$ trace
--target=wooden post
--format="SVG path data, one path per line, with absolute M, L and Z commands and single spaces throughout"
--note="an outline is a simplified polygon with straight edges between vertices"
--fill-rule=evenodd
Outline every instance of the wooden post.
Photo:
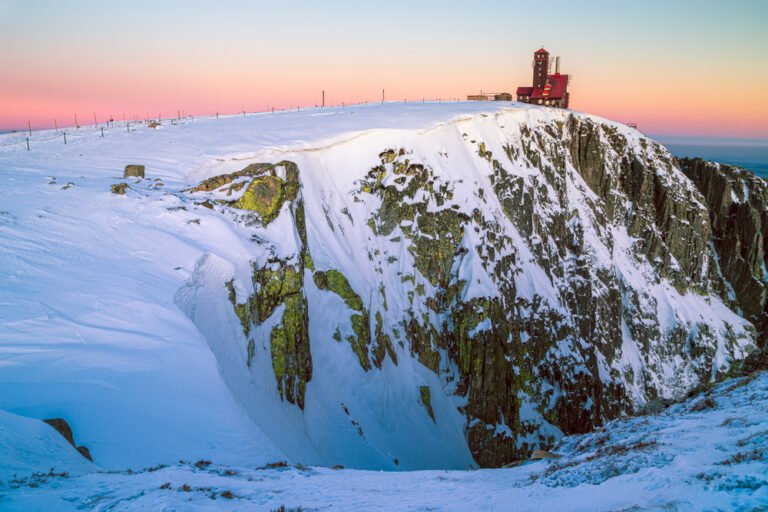
M 322 101 L 321 106 L 324 107 L 325 105 L 325 92 L 326 91 L 322 90 Z
M 104 129 L 103 127 L 99 128 L 101 129 L 101 136 L 103 139 L 104 135 Z
M 127 122 L 126 125 L 126 131 L 129 133 L 130 122 Z
M 28 119 L 28 131 L 30 138 L 32 134 L 31 133 L 31 123 Z
M 30 151 L 29 140 L 29 138 L 26 138 L 26 142 L 27 150 Z
M 382 89 L 382 106 L 385 100 L 385 89 Z
M 57 123 L 56 119 L 54 119 L 54 124 L 56 133 L 58 134 L 58 130 Z
M 63 132 L 64 142 L 65 146 L 67 144 L 66 133 L 67 132 Z
M 77 115 L 75 112 L 75 121 L 76 129 L 79 130 L 79 125 L 77 117 Z
M 97 126 L 98 126 L 97 120 L 95 112 L 93 114 L 94 121 L 94 125 Z
M 216 119 L 220 118 L 219 117 L 219 113 L 217 111 L 216 115 Z

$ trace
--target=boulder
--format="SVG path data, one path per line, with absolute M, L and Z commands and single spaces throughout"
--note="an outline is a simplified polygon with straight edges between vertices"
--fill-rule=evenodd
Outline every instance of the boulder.
M 145 165 L 130 164 L 125 166 L 123 178 L 135 177 L 144 178 L 145 176 Z
M 124 183 L 113 184 L 111 187 L 111 191 L 113 194 L 124 195 L 126 190 L 130 188 L 127 183 L 122 182 Z
M 73 435 L 72 431 L 65 419 L 59 418 L 54 418 L 52 419 L 45 419 L 44 422 L 50 425 L 66 439 L 71 445 L 75 446 Z
M 84 446 L 79 446 L 75 448 L 78 450 L 77 451 L 85 458 L 90 461 L 93 462 L 93 461 L 92 457 L 88 448 Z
M 84 446 L 76 446 L 71 428 L 66 420 L 60 418 L 44 419 L 43 421 L 52 427 L 67 440 L 69 444 L 73 446 L 82 456 L 92 462 L 93 460 L 88 448 Z

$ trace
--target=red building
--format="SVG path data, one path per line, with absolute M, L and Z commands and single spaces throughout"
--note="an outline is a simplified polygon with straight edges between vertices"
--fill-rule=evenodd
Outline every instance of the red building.
M 542 47 L 534 53 L 533 74 L 533 85 L 529 87 L 517 87 L 517 101 L 526 103 L 563 108 L 568 108 L 569 99 L 568 86 L 569 76 L 560 74 L 559 66 L 560 62 L 559 57 L 555 57 L 554 61 L 555 67 L 555 74 L 549 74 L 550 64 L 549 53 Z

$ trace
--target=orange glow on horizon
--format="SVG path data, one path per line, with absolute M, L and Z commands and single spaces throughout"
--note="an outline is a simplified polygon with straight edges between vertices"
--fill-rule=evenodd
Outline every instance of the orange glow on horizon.
M 354 5 L 338 0 L 320 3 L 289 0 L 279 3 L 221 0 L 215 7 L 178 0 L 160 2 L 80 0 L 76 2 L 0 0 L 0 115 L 0 129 L 44 128 L 73 125 L 75 114 L 82 125 L 114 118 L 175 117 L 178 110 L 193 115 L 263 111 L 321 104 L 321 91 L 326 90 L 326 105 L 380 101 L 383 87 L 388 101 L 432 99 L 463 99 L 482 90 L 514 93 L 518 86 L 531 85 L 531 56 L 542 42 L 552 56 L 562 56 L 561 73 L 572 75 L 570 108 L 625 122 L 636 122 L 644 133 L 733 137 L 768 138 L 768 71 L 762 50 L 768 47 L 768 4 L 749 0 L 737 6 L 706 0 L 670 2 L 651 0 L 642 3 L 586 1 L 577 8 L 570 2 L 553 1 L 545 32 L 520 12 L 525 3 L 494 0 L 482 11 L 462 2 L 447 1 L 441 7 L 402 0 L 391 0 L 385 12 L 364 3 Z

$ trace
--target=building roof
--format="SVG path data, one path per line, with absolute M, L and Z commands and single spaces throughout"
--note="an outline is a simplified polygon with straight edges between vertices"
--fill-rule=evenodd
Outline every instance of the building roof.
M 547 52 L 543 47 L 541 48 L 534 53 L 536 54 L 549 54 L 549 52 Z
M 533 87 L 518 87 L 517 90 L 516 94 L 518 95 L 522 95 L 529 96 L 531 95 L 533 91 Z
M 534 88 L 530 98 L 534 99 L 563 99 L 567 89 L 568 79 L 568 75 L 555 74 L 548 76 L 547 83 L 544 88 Z

